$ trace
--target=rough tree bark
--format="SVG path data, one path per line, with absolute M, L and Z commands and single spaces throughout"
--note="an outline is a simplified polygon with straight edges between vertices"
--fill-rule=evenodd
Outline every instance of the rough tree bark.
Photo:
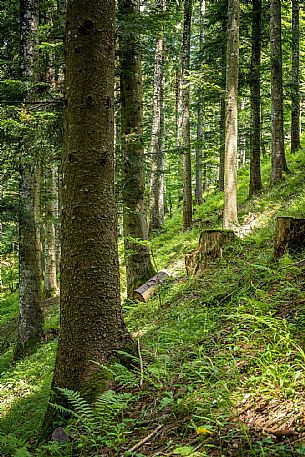
M 262 189 L 262 184 L 260 164 L 261 142 L 261 103 L 260 80 L 261 45 L 262 17 L 262 0 L 252 0 L 252 44 L 251 67 L 250 83 L 251 97 L 251 119 L 250 148 L 250 176 L 249 195 L 250 197 Z
M 119 0 L 119 6 L 120 32 L 119 30 L 120 55 L 121 116 L 121 132 L 123 161 L 122 180 L 122 196 L 124 204 L 123 212 L 125 245 L 125 253 L 127 277 L 127 294 L 131 294 L 133 290 L 153 276 L 155 272 L 150 257 L 149 249 L 145 241 L 148 237 L 148 227 L 146 215 L 145 190 L 145 160 L 143 142 L 143 117 L 141 60 L 139 35 L 132 21 L 136 18 L 140 11 L 138 0 Z
M 38 159 L 31 149 L 30 144 L 30 139 L 25 136 L 22 146 L 20 166 L 19 199 L 19 281 L 20 287 L 18 332 L 14 357 L 18 359 L 24 356 L 33 349 L 34 345 L 40 340 L 43 330 L 43 321 L 41 285 L 40 225 L 40 167 Z M 37 77 L 37 39 L 39 12 L 39 5 L 38 0 L 22 0 L 20 4 L 20 71 L 22 80 L 34 82 Z M 26 98 L 31 101 L 32 95 L 29 91 Z
M 183 158 L 183 230 L 186 230 L 190 228 L 192 223 L 192 187 L 191 164 L 190 137 L 190 95 L 188 78 L 190 66 L 190 43 L 191 29 L 192 7 L 192 0 L 184 0 L 184 18 L 183 41 L 182 70 L 182 136 Z
M 272 127 L 272 159 L 271 182 L 275 183 L 283 179 L 285 172 L 288 172 L 288 168 L 286 162 L 284 147 L 283 111 L 283 95 L 282 72 L 282 51 L 281 28 L 281 0 L 270 0 L 270 39 L 271 61 L 271 99 L 272 105 L 271 109 Z
M 300 11 L 299 0 L 292 0 L 292 72 L 291 95 L 291 152 L 296 152 L 300 147 L 300 78 L 299 55 L 299 44 L 300 40 L 299 25 L 299 19 Z
M 158 35 L 156 42 L 154 78 L 153 109 L 152 132 L 151 148 L 152 152 L 152 164 L 150 184 L 150 219 L 149 230 L 151 231 L 160 229 L 162 225 L 164 210 L 160 204 L 162 205 L 163 199 L 161 195 L 162 189 L 163 167 L 163 151 L 162 147 L 163 139 L 163 75 L 164 53 L 164 26 L 160 25 L 161 29 Z M 165 0 L 157 0 L 157 6 L 161 21 L 165 8 Z
M 115 0 L 96 1 L 87 0 L 85 10 L 83 0 L 69 0 L 67 10 L 66 50 L 65 63 L 66 72 L 65 89 L 66 96 L 64 153 L 62 163 L 63 182 L 62 191 L 62 252 L 61 275 L 61 329 L 52 388 L 64 387 L 86 393 L 97 390 L 96 375 L 100 364 L 107 363 L 130 339 L 121 317 L 117 242 L 117 221 L 114 188 L 114 65 Z M 50 421 L 47 411 L 46 422 Z
M 226 99 L 225 132 L 225 146 L 224 169 L 224 207 L 223 226 L 227 229 L 232 229 L 238 224 L 237 213 L 237 166 L 238 116 L 237 109 L 238 87 L 239 51 L 239 0 L 229 0 L 228 5 L 228 33 L 227 54 L 226 77 Z
M 49 165 L 45 172 L 45 187 L 46 191 L 45 202 L 45 260 L 44 283 L 44 290 L 46 297 L 50 297 L 56 294 L 58 290 L 56 273 L 57 269 L 56 253 L 57 255 L 56 236 L 55 222 L 57 215 L 57 175 L 55 166 Z
M 218 185 L 219 191 L 224 192 L 224 165 L 225 143 L 225 99 L 226 77 L 226 64 L 227 42 L 228 36 L 227 38 L 228 6 L 228 0 L 222 0 L 222 10 L 224 13 L 221 19 L 221 34 L 222 38 L 221 55 L 221 67 L 220 71 L 221 75 L 221 81 L 220 81 L 222 92 L 220 99 L 219 124 L 219 176 Z
M 205 187 L 206 185 L 206 164 L 204 164 L 204 174 L 203 171 L 203 105 L 203 99 L 202 88 L 199 88 L 198 93 L 197 120 L 197 136 L 196 159 L 196 176 L 195 197 L 196 203 L 200 205 L 203 201 L 203 173 L 205 177 Z M 203 60 L 204 46 L 205 24 L 205 14 L 206 4 L 205 0 L 200 0 L 200 31 L 199 42 L 200 64 L 201 64 Z
M 133 292 L 133 297 L 134 299 L 142 302 L 146 302 L 154 293 L 159 285 L 164 283 L 164 282 L 169 276 L 167 272 L 163 271 L 162 271 L 157 274 L 151 278 L 144 284 L 139 287 L 135 290 Z

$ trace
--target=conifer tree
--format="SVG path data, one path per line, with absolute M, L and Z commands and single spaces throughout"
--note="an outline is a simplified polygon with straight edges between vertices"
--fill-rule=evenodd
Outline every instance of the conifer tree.
M 271 108 L 272 130 L 272 159 L 271 182 L 276 183 L 284 178 L 284 173 L 288 171 L 284 148 L 284 136 L 283 113 L 283 87 L 282 64 L 282 59 L 281 4 L 281 0 L 270 0 L 270 40 L 271 62 L 271 98 L 272 104 Z
M 127 292 L 129 296 L 135 288 L 144 283 L 153 276 L 155 272 L 151 262 L 149 249 L 146 242 L 148 235 L 148 227 L 146 211 L 145 190 L 145 161 L 143 139 L 143 111 L 142 88 L 141 53 L 140 38 L 135 21 L 140 12 L 139 0 L 119 0 L 119 12 L 120 28 L 119 32 L 120 52 L 121 126 L 121 147 L 123 159 L 122 170 L 123 223 L 124 227 L 126 268 L 127 276 Z
M 225 146 L 224 169 L 224 207 L 223 226 L 227 229 L 232 229 L 238 224 L 237 213 L 237 145 L 238 135 L 237 131 L 238 125 L 237 99 L 238 95 L 238 81 L 239 59 L 239 0 L 229 0 L 228 5 L 228 31 L 227 54 L 226 77 L 225 123 Z

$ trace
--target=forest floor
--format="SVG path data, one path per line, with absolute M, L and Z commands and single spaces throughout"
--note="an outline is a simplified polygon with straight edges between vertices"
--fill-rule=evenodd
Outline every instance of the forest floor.
M 305 252 L 296 255 L 286 254 L 275 263 L 273 259 L 273 240 L 276 215 L 305 217 L 305 195 L 304 188 L 305 150 L 290 158 L 291 173 L 283 183 L 273 188 L 268 187 L 269 166 L 264 164 L 264 193 L 251 200 L 247 199 L 248 169 L 239 171 L 239 215 L 241 225 L 246 226 L 246 235 L 225 247 L 222 259 L 214 260 L 201 278 L 187 278 L 184 267 L 184 256 L 198 246 L 199 232 L 205 228 L 217 228 L 221 225 L 222 194 L 212 190 L 206 194 L 204 204 L 196 209 L 196 225 L 186 233 L 181 232 L 181 216 L 178 212 L 166 222 L 164 230 L 156 235 L 150 243 L 157 270 L 167 268 L 173 275 L 146 304 L 125 300 L 123 306 L 124 319 L 138 344 L 138 356 L 130 356 L 134 369 L 128 369 L 118 363 L 103 368 L 111 380 L 111 390 L 101 393 L 95 405 L 88 405 L 74 392 L 65 392 L 75 414 L 65 430 L 71 437 L 70 442 L 39 443 L 39 428 L 47 403 L 54 359 L 59 321 L 57 299 L 47 302 L 46 341 L 28 358 L 16 364 L 12 363 L 18 296 L 11 293 L 2 293 L 0 305 L 0 456 L 79 456 L 160 457 L 175 456 L 204 457 L 305 456 Z M 124 269 L 122 264 L 122 285 L 124 289 Z

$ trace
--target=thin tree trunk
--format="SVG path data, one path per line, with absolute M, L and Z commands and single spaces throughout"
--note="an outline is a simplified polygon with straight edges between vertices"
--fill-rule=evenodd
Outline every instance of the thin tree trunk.
M 183 170 L 182 147 L 182 86 L 182 75 L 181 68 L 176 68 L 175 89 L 175 128 L 176 150 L 177 154 L 176 171 L 176 179 L 178 190 L 177 200 L 178 202 L 178 208 L 183 199 Z
M 224 176 L 224 213 L 223 224 L 225 229 L 232 229 L 238 224 L 237 213 L 237 152 L 238 128 L 237 109 L 238 87 L 239 51 L 239 0 L 229 0 L 228 7 L 228 34 L 227 57 L 226 82 L 226 115 L 225 132 L 226 136 L 225 141 Z
M 54 166 L 50 166 L 46 171 L 45 176 L 46 187 L 45 210 L 45 260 L 44 283 L 44 291 L 46 296 L 50 297 L 57 293 L 56 262 L 56 237 L 55 222 L 57 215 L 57 181 L 56 170 Z
M 66 75 L 65 144 L 62 165 L 63 180 L 62 193 L 62 252 L 61 275 L 61 329 L 52 388 L 63 387 L 80 391 L 87 395 L 94 394 L 97 388 L 96 374 L 102 365 L 116 355 L 116 351 L 124 346 L 129 337 L 121 317 L 117 241 L 117 220 L 114 189 L 114 46 L 115 0 L 106 0 L 101 3 L 91 0 L 87 0 L 85 10 L 83 0 L 68 0 L 65 61 Z
M 300 39 L 299 32 L 299 0 L 292 0 L 292 73 L 291 96 L 291 152 L 296 152 L 300 147 L 300 79 L 299 56 L 299 43 Z
M 20 167 L 19 200 L 19 281 L 20 285 L 18 333 L 14 358 L 18 359 L 24 356 L 33 349 L 34 345 L 40 340 L 43 330 L 43 316 L 41 300 L 41 270 L 40 237 L 40 165 L 38 160 L 31 152 L 30 138 L 24 137 L 22 148 L 22 157 Z M 37 66 L 37 40 L 39 9 L 38 0 L 22 0 L 20 6 L 20 71 L 22 79 L 29 81 L 34 81 L 38 73 Z M 31 99 L 32 95 L 28 93 L 26 98 Z
M 281 28 L 281 0 L 270 0 L 270 38 L 271 60 L 271 77 L 272 125 L 272 163 L 271 180 L 273 184 L 283 179 L 285 174 L 288 170 L 286 162 L 284 147 L 283 111 L 283 95 L 282 72 L 282 51 Z
M 123 213 L 124 223 L 125 251 L 127 278 L 127 292 L 129 297 L 135 288 L 144 283 L 155 274 L 150 257 L 150 253 L 146 241 L 148 237 L 148 226 L 146 216 L 145 187 L 145 160 L 143 142 L 142 74 L 141 69 L 140 37 L 132 22 L 140 12 L 139 1 L 127 0 L 119 0 L 119 16 L 125 19 L 121 21 L 122 27 L 120 31 L 120 73 L 121 95 L 121 129 L 123 164 L 123 175 L 122 194 L 124 205 Z
M 221 61 L 221 88 L 223 92 L 220 97 L 219 128 L 219 178 L 218 183 L 219 191 L 224 191 L 224 166 L 225 144 L 225 112 L 226 114 L 225 105 L 225 99 L 226 77 L 226 62 L 228 34 L 227 32 L 228 22 L 228 0 L 222 0 L 223 6 L 225 13 L 222 19 L 221 24 L 222 32 Z
M 250 87 L 251 93 L 251 115 L 250 154 L 250 178 L 249 195 L 250 197 L 262 189 L 262 184 L 260 164 L 261 144 L 261 85 L 260 78 L 261 74 L 260 70 L 261 58 L 261 42 L 262 20 L 262 0 L 252 0 L 252 44 L 251 67 Z
M 4 199 L 3 198 L 3 177 L 1 173 L 0 174 L 0 200 Z M 2 219 L 2 215 L 0 212 L 0 244 L 1 246 L 3 235 L 3 228 Z M 2 275 L 1 264 L 0 267 L 0 292 L 2 291 L 3 283 L 2 279 Z
M 163 24 L 156 43 L 154 79 L 153 108 L 152 135 L 151 147 L 152 151 L 152 164 L 150 186 L 150 219 L 149 230 L 151 231 L 160 229 L 162 225 L 162 215 L 164 212 L 164 208 L 160 207 L 160 202 L 162 205 L 163 199 L 161 196 L 162 188 L 162 179 L 163 175 L 162 168 L 162 163 L 163 159 L 162 154 L 162 148 L 163 140 L 162 136 L 163 132 L 163 74 L 164 52 L 164 27 Z M 165 9 L 164 0 L 157 0 L 157 5 L 160 15 L 162 15 Z
M 196 159 L 196 180 L 195 195 L 196 203 L 200 205 L 203 201 L 203 156 L 202 158 L 203 150 L 203 98 L 202 89 L 199 87 L 198 96 L 197 119 L 197 136 Z M 205 22 L 205 10 L 206 4 L 205 0 L 200 0 L 200 37 L 199 41 L 200 63 L 203 61 L 204 46 Z
M 183 230 L 186 230 L 190 228 L 192 223 L 192 187 L 191 164 L 190 135 L 190 95 L 188 78 L 190 66 L 190 41 L 191 29 L 192 7 L 192 0 L 184 0 L 184 20 L 183 43 L 182 72 L 182 135 L 183 157 Z

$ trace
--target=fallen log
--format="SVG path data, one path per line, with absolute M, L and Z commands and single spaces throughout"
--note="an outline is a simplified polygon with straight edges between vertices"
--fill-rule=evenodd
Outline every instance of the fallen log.
M 163 271 L 161 271 L 150 279 L 144 284 L 133 291 L 132 295 L 133 299 L 137 300 L 141 302 L 146 302 L 154 293 L 159 285 L 164 283 L 164 282 L 169 276 L 167 272 Z
M 236 235 L 235 235 L 234 231 L 228 230 L 212 230 L 206 230 L 201 233 L 199 241 L 199 248 L 192 253 L 185 255 L 185 263 L 187 274 L 191 276 L 198 275 L 202 274 L 207 267 L 208 262 L 222 257 L 222 253 L 223 247 L 234 239 Z
M 295 253 L 305 249 L 305 219 L 301 218 L 287 217 L 277 217 L 274 241 L 274 258 L 277 259 L 286 253 L 284 252 Z

